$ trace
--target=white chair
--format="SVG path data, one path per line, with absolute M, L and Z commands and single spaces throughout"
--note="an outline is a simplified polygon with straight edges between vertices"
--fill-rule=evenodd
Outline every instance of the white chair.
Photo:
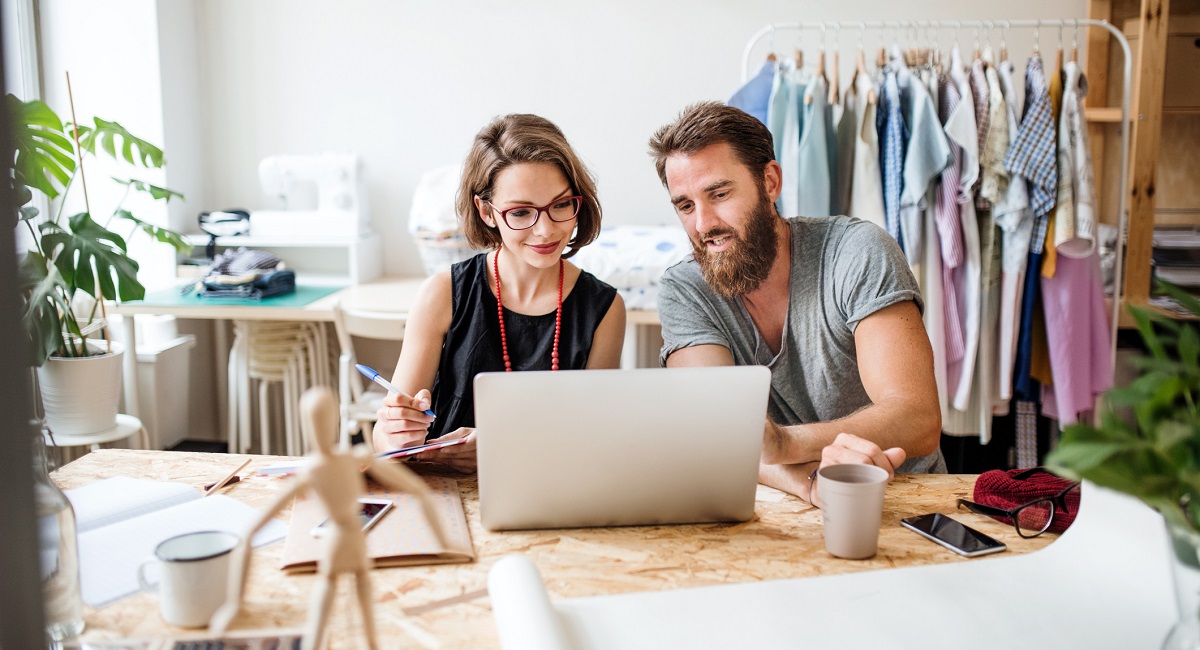
M 348 446 L 353 432 L 358 429 L 363 435 L 365 440 L 369 440 L 371 432 L 369 425 L 375 421 L 377 412 L 386 393 L 382 388 L 373 383 L 368 384 L 368 388 L 363 388 L 364 377 L 354 368 L 358 362 L 354 347 L 354 338 L 399 342 L 403 341 L 405 331 L 406 317 L 403 313 L 348 309 L 339 303 L 334 306 L 334 322 L 341 353 L 339 357 L 339 395 L 342 419 L 341 440 L 342 446 Z M 386 373 L 389 369 L 381 369 Z
M 288 455 L 303 455 L 304 447 L 295 411 L 301 394 L 313 385 L 329 385 L 330 379 L 328 350 L 324 326 L 320 323 L 260 321 L 235 321 L 235 341 L 230 355 L 229 378 L 229 402 L 230 448 L 242 453 L 248 452 L 253 440 L 251 420 L 253 393 L 251 382 L 258 381 L 259 453 L 275 453 L 271 422 L 270 385 L 279 383 L 282 396 L 282 447 Z

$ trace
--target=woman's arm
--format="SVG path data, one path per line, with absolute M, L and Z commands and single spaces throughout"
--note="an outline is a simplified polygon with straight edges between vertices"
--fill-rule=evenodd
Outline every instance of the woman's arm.
M 422 412 L 431 407 L 430 390 L 438 369 L 443 342 L 450 325 L 452 309 L 452 293 L 450 271 L 445 271 L 428 278 L 418 291 L 408 319 L 399 359 L 391 381 L 395 386 L 413 396 L 411 400 L 395 394 L 389 394 L 377 414 L 377 419 L 372 436 L 375 450 L 382 451 L 400 448 L 423 442 L 433 419 Z
M 623 299 L 617 294 L 593 336 L 592 344 L 586 368 L 591 369 L 619 369 L 625 333 L 626 312 Z

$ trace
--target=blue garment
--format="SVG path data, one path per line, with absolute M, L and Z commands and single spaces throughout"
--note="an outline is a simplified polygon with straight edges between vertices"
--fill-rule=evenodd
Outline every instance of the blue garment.
M 1006 156 L 1005 167 L 1012 173 L 1026 178 L 1029 182 L 1031 205 L 1034 216 L 1039 217 L 1048 214 L 1055 203 L 1057 195 L 1057 170 L 1056 143 L 1053 112 L 1040 56 L 1034 53 L 1026 68 L 1025 107 L 1018 133 Z M 1042 250 L 1045 234 L 1045 224 L 1043 219 L 1040 230 L 1036 226 L 1030 250 Z M 1029 267 L 1031 273 L 1036 273 L 1035 267 Z
M 769 60 L 764 62 L 759 72 L 734 93 L 727 102 L 728 105 L 742 110 L 760 120 L 765 126 L 768 122 L 768 112 L 775 73 L 775 62 Z
M 880 147 L 880 162 L 885 212 L 886 231 L 904 247 L 900 227 L 900 204 L 903 187 L 903 170 L 908 138 L 903 120 L 900 96 L 896 72 L 890 69 L 885 72 L 879 99 L 879 106 L 877 117 Z
M 833 186 L 830 163 L 830 131 L 831 111 L 827 99 L 828 87 L 824 78 L 817 75 L 799 100 L 799 106 L 803 127 L 797 158 L 798 163 L 797 184 L 797 216 L 814 217 L 832 216 L 830 205 L 831 190 Z
M 1021 315 L 1014 371 L 1014 396 L 1019 400 L 1034 402 L 1040 401 L 1041 394 L 1040 383 L 1031 376 L 1033 329 L 1033 321 L 1036 301 L 1040 300 L 1038 293 L 1040 285 L 1040 270 L 1043 253 L 1040 251 L 1035 253 L 1031 252 L 1024 280 Z M 1045 217 L 1038 217 L 1038 220 L 1045 220 Z

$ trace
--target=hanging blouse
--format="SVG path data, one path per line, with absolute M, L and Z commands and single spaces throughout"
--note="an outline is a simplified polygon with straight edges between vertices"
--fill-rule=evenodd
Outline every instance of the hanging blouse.
M 769 60 L 764 62 L 757 74 L 748 81 L 731 96 L 727 103 L 730 106 L 738 108 L 755 117 L 765 125 L 768 121 L 768 112 L 776 65 L 774 61 Z

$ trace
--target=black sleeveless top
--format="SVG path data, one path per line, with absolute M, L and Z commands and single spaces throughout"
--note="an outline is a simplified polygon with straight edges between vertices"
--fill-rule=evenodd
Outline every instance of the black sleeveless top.
M 452 293 L 452 314 L 450 327 L 446 334 L 432 392 L 432 408 L 438 417 L 431 425 L 427 439 L 436 438 L 462 427 L 475 427 L 473 384 L 474 375 L 483 372 L 501 372 L 505 371 L 496 302 L 487 277 L 487 254 L 480 254 L 451 267 Z M 559 349 L 560 369 L 584 369 L 588 361 L 594 333 L 615 299 L 616 289 L 582 270 L 576 284 L 563 301 Z M 506 337 L 513 371 L 550 370 L 555 326 L 555 311 L 539 316 L 523 315 L 504 308 Z

